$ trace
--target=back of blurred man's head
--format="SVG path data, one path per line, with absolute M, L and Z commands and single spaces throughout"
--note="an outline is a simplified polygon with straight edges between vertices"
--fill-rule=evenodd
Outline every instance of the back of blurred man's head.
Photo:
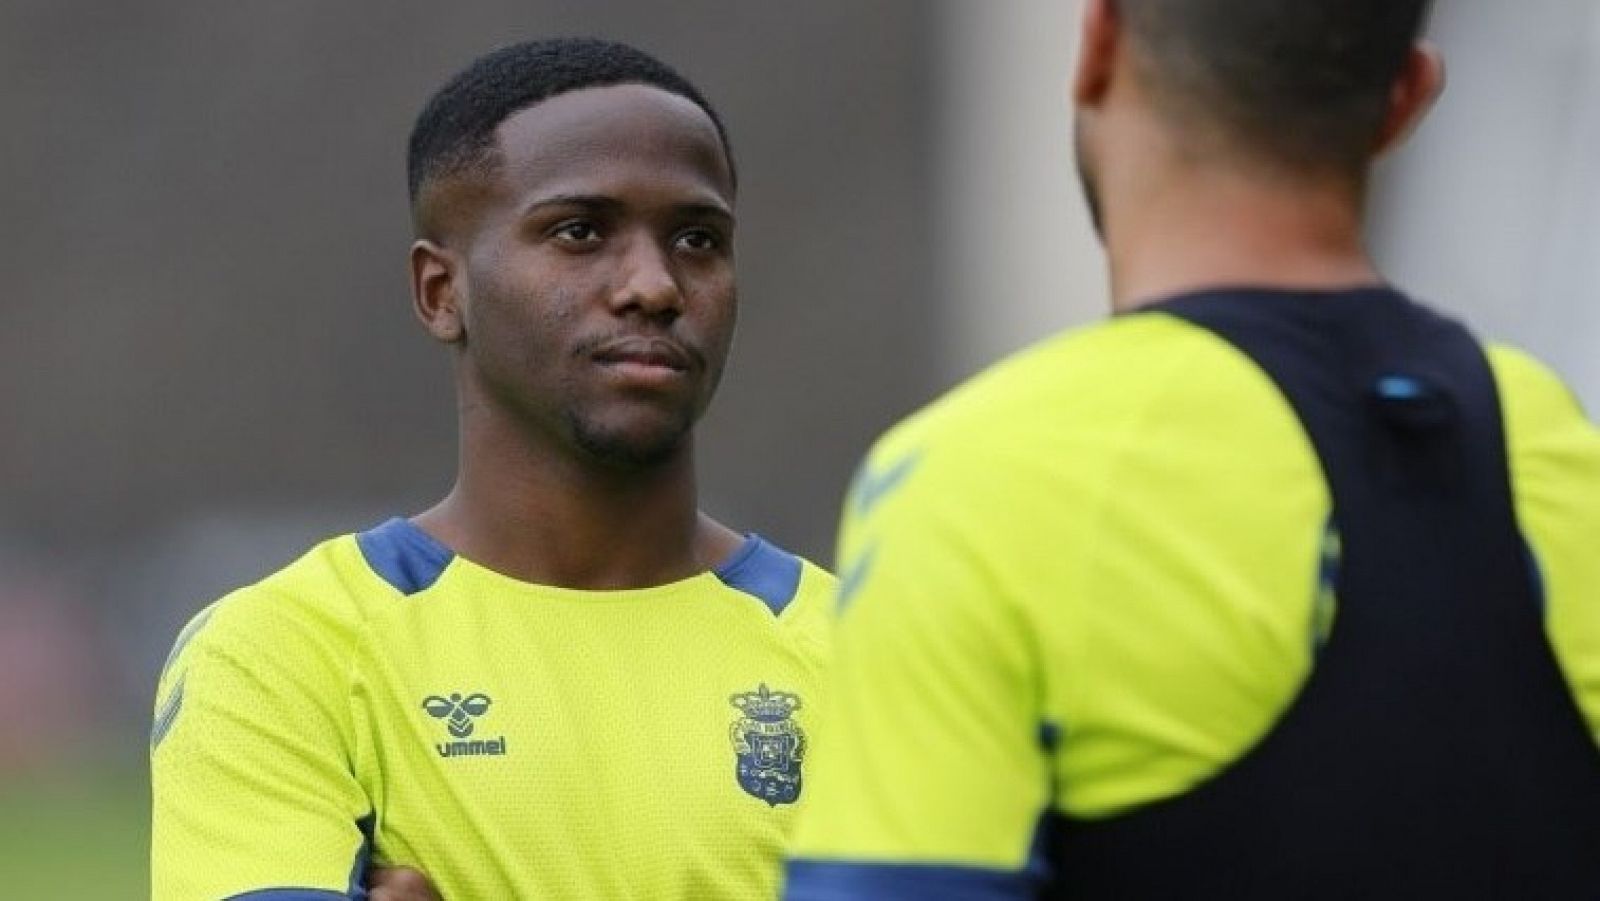
M 1091 0 L 1091 19 L 1098 15 L 1113 21 L 1120 45 L 1152 109 L 1197 148 L 1211 147 L 1248 155 L 1286 170 L 1347 174 L 1360 173 L 1386 139 L 1394 106 L 1393 87 L 1404 72 L 1431 5 L 1431 0 Z M 1095 29 L 1091 23 L 1085 38 L 1092 43 Z
M 1117 0 L 1140 73 L 1160 111 L 1176 123 L 1219 129 L 1258 152 L 1292 168 L 1353 170 L 1363 167 L 1375 149 L 1390 108 L 1390 92 L 1426 19 L 1431 0 Z

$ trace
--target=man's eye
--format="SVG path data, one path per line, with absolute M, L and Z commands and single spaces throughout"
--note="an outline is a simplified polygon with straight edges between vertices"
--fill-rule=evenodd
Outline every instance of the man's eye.
M 551 232 L 552 236 L 559 240 L 576 243 L 588 243 L 599 239 L 600 235 L 598 228 L 594 224 L 587 222 L 571 222 L 560 225 Z
M 691 229 L 681 233 L 676 240 L 677 246 L 683 249 L 694 251 L 710 251 L 718 249 L 722 243 L 719 235 L 708 229 Z

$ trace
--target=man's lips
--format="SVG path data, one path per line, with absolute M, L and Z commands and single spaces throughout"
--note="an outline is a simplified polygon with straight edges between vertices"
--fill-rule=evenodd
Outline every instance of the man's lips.
M 643 337 L 630 337 L 608 341 L 595 348 L 591 355 L 592 359 L 603 365 L 650 370 L 667 370 L 677 373 L 687 372 L 692 366 L 694 356 L 681 345 L 663 338 Z

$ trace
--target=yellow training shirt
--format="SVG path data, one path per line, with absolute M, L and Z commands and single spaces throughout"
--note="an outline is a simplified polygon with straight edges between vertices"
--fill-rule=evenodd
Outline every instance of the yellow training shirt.
M 1214 333 L 1174 316 L 1148 312 L 1065 334 L 1005 361 L 889 432 L 869 454 L 846 502 L 838 558 L 841 587 L 830 715 L 812 759 L 811 801 L 797 832 L 786 896 L 797 901 L 1030 897 L 1040 823 L 1060 815 L 1093 821 L 1182 794 L 1226 769 L 1264 736 L 1295 698 L 1339 613 L 1326 571 L 1340 552 L 1330 526 L 1331 498 L 1315 451 L 1289 403 L 1262 369 Z M 1600 738 L 1600 435 L 1552 373 L 1523 353 L 1497 348 L 1488 353 L 1501 401 L 1517 518 L 1542 582 L 1546 634 L 1591 731 Z
M 822 570 L 753 536 L 719 569 L 649 590 L 579 591 L 518 582 L 458 557 L 406 520 L 395 519 L 369 532 L 331 539 L 268 579 L 234 593 L 199 614 L 180 636 L 160 680 L 151 749 L 154 804 L 153 893 L 156 901 L 208 901 L 238 897 L 267 901 L 364 897 L 361 874 L 370 860 L 423 869 L 447 899 L 755 899 L 776 894 L 783 845 L 794 809 L 809 793 L 804 780 L 827 643 L 822 627 L 834 580 Z

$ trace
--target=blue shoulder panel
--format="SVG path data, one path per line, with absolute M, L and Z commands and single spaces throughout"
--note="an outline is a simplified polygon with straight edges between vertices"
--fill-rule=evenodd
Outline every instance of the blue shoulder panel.
M 798 589 L 802 571 L 801 560 L 755 535 L 751 535 L 729 560 L 713 572 L 725 585 L 758 598 L 776 614 L 780 614 L 793 599 Z
M 184 699 L 185 687 L 187 673 L 181 676 L 159 709 L 154 719 L 150 736 L 150 748 L 152 752 L 159 746 L 169 732 L 182 709 Z
M 866 897 L 886 901 L 922 901 L 932 897 L 944 901 L 1023 901 L 1034 897 L 1039 885 L 1028 874 L 950 865 L 865 864 L 824 861 L 798 860 L 787 863 L 784 901 L 855 901 Z
M 369 566 L 379 575 L 404 595 L 411 595 L 426 589 L 436 581 L 453 558 L 452 551 L 406 519 L 393 518 L 376 527 L 357 535 L 356 540 Z

